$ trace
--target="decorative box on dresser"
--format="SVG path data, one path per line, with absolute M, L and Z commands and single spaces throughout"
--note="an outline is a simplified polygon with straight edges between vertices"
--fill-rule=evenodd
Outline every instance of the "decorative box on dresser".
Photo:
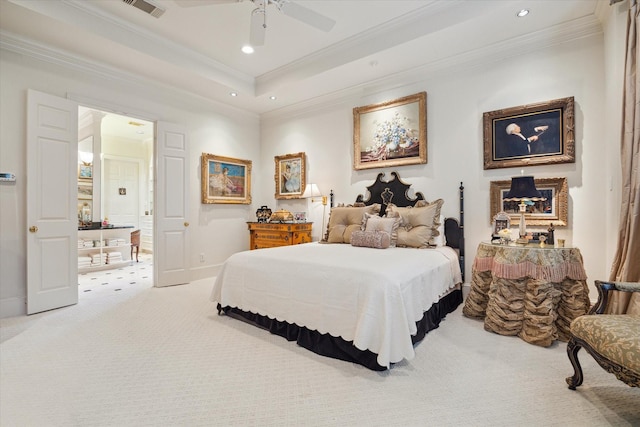
M 247 222 L 250 235 L 250 250 L 300 244 L 312 242 L 312 222 L 300 223 L 277 223 L 255 222 Z

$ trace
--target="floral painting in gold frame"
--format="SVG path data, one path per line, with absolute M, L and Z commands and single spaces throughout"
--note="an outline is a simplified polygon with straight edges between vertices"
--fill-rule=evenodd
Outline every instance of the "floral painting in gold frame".
M 275 163 L 275 199 L 294 199 L 301 198 L 304 192 L 306 185 L 306 156 L 304 152 L 284 155 L 274 157 Z
M 217 203 L 226 204 L 251 204 L 251 176 L 252 162 L 248 160 L 244 160 L 204 153 L 201 155 L 201 198 L 203 204 L 213 204 Z
M 536 187 L 546 199 L 545 201 L 532 202 L 527 208 L 525 215 L 525 220 L 527 225 L 536 226 L 548 226 L 552 224 L 555 226 L 568 226 L 568 195 L 567 178 L 534 178 Z M 492 181 L 490 184 L 490 197 L 491 201 L 490 206 L 490 218 L 493 218 L 499 212 L 505 212 L 510 216 L 510 226 L 519 226 L 520 221 L 519 202 L 509 201 L 503 201 L 505 195 L 509 192 L 511 185 L 511 180 L 505 180 L 503 181 Z
M 353 108 L 354 128 L 354 166 L 355 170 L 427 163 L 426 96 L 426 92 L 422 92 L 391 101 L 360 107 Z

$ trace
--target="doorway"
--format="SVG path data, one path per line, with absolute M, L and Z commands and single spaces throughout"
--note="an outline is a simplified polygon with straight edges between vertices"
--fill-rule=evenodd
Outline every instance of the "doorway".
M 87 283 L 87 279 L 105 283 L 104 278 L 114 269 L 135 271 L 142 270 L 147 282 L 153 285 L 153 260 L 154 154 L 154 122 L 81 106 L 78 106 L 78 220 L 79 224 L 78 241 L 79 255 L 78 284 Z M 131 232 L 141 230 L 138 244 L 132 246 Z

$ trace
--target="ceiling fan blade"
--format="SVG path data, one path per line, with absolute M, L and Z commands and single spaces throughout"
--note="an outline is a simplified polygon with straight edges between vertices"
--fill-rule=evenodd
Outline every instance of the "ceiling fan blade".
M 236 3 L 244 1 L 242 0 L 173 0 L 178 6 L 187 8 L 191 7 L 205 6 L 217 4 Z
M 250 30 L 250 40 L 249 42 L 251 46 L 262 46 L 264 45 L 266 29 L 265 13 L 264 9 L 256 8 L 258 9 L 254 9 L 251 15 Z
M 286 1 L 282 1 L 280 4 L 280 10 L 286 15 L 301 21 L 307 24 L 325 32 L 328 32 L 332 29 L 336 22 L 332 19 L 316 12 L 308 8 L 292 2 Z

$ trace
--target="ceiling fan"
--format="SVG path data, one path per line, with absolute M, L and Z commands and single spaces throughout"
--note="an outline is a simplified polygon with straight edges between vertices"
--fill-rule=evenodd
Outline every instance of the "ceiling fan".
M 322 31 L 329 32 L 335 24 L 334 20 L 289 0 L 249 0 L 257 6 L 251 13 L 250 38 L 250 44 L 253 46 L 260 46 L 264 45 L 265 36 L 267 25 L 267 6 L 272 5 L 278 10 L 284 14 Z M 192 7 L 216 4 L 235 3 L 239 3 L 244 0 L 174 0 L 180 7 Z

